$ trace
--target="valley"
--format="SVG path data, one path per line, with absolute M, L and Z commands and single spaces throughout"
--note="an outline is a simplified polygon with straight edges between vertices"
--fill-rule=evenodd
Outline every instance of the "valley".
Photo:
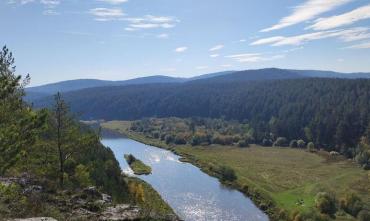
M 285 219 L 294 219 L 294 215 L 301 214 L 301 216 L 312 214 L 315 209 L 315 196 L 321 192 L 329 192 L 335 195 L 338 200 L 344 199 L 350 192 L 360 197 L 364 208 L 370 208 L 370 177 L 368 171 L 361 169 L 359 165 L 340 156 L 331 156 L 329 152 L 321 151 L 311 153 L 301 149 L 282 147 L 264 147 L 253 144 L 246 148 L 218 144 L 194 146 L 192 145 L 170 144 L 142 133 L 131 130 L 131 122 L 113 121 L 101 123 L 102 127 L 122 133 L 131 138 L 147 144 L 168 149 L 182 156 L 182 161 L 190 162 L 199 167 L 205 172 L 220 179 L 225 185 L 229 185 L 243 192 L 268 213 L 272 220 Z M 221 166 L 226 166 L 234 170 L 237 179 L 232 181 L 224 180 L 218 170 Z M 336 220 L 356 220 L 350 215 L 339 211 L 336 215 Z

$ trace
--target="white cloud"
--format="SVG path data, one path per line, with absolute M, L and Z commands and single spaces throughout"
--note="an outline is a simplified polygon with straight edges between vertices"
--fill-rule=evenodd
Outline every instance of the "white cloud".
M 262 54 L 258 53 L 246 53 L 244 54 L 237 54 L 233 55 L 225 56 L 226 58 L 230 58 L 238 62 L 242 63 L 253 62 L 270 61 L 283 58 L 286 56 L 284 55 L 277 55 L 266 57 Z
M 239 42 L 246 42 L 246 39 L 240 39 Z
M 345 48 L 352 49 L 370 49 L 370 42 L 366 42 L 364 43 L 358 44 L 347 47 Z
M 211 54 L 210 56 L 211 58 L 215 58 L 221 56 L 218 54 Z
M 261 45 L 273 43 L 280 41 L 285 39 L 287 37 L 279 36 L 273 36 L 275 37 L 263 38 L 258 40 L 251 43 L 251 45 Z
M 114 5 L 116 5 L 128 2 L 128 0 L 96 0 L 98 1 L 108 3 Z
M 166 29 L 173 28 L 177 25 L 175 24 L 181 21 L 173 17 L 160 16 L 146 15 L 147 16 L 139 17 L 135 17 L 123 18 L 122 20 L 128 21 L 129 22 L 128 29 L 130 31 L 134 31 L 144 29 L 148 29 L 161 28 Z
M 322 31 L 299 35 L 286 37 L 282 36 L 278 36 L 260 39 L 251 43 L 251 45 L 269 45 L 273 46 L 294 45 L 301 45 L 308 42 L 315 40 L 330 38 L 338 38 L 343 41 L 348 42 L 352 41 L 365 39 L 370 38 L 369 28 L 359 27 L 355 28 L 349 29 Z
M 166 39 L 169 38 L 169 35 L 165 33 L 161 34 L 160 34 L 155 37 L 162 39 Z
M 196 69 L 199 70 L 204 70 L 210 68 L 207 66 L 197 66 Z
M 228 68 L 233 66 L 230 64 L 223 64 L 219 66 L 221 67 Z
M 187 51 L 189 49 L 186 47 L 179 47 L 175 49 L 175 52 L 180 53 Z
M 307 0 L 307 1 L 300 5 L 295 7 L 292 14 L 281 19 L 278 23 L 268 28 L 261 30 L 261 32 L 266 32 L 270 31 L 284 28 L 293 25 L 303 22 L 308 21 L 315 18 L 321 14 L 325 12 L 331 11 L 337 7 L 347 3 L 354 0 Z
M 9 4 L 19 4 L 24 5 L 30 3 L 35 2 L 35 0 L 9 0 L 8 3 Z
M 125 15 L 122 10 L 123 9 L 117 8 L 95 8 L 89 10 L 89 13 L 95 16 L 95 20 L 100 21 L 107 21 L 116 20 L 121 18 Z
M 225 47 L 223 46 L 225 45 L 219 44 L 221 45 L 217 45 L 208 50 L 211 51 L 215 51 L 220 50 Z
M 43 13 L 45 15 L 60 15 L 60 13 L 52 9 L 46 9 L 48 10 L 44 10 Z
M 54 8 L 60 4 L 61 3 L 60 0 L 41 0 L 40 3 L 44 5 L 48 8 Z
M 314 24 L 308 27 L 307 29 L 320 30 L 326 30 L 352 24 L 358 21 L 370 18 L 370 3 L 369 5 L 361 7 L 349 12 L 343 14 L 325 18 L 320 18 L 316 20 Z
M 44 8 L 43 15 L 58 15 L 61 13 L 58 13 L 55 9 L 57 6 L 61 4 L 61 0 L 23 0 L 9 0 L 8 3 L 9 4 L 14 4 L 25 5 L 31 3 L 37 3 L 43 5 Z

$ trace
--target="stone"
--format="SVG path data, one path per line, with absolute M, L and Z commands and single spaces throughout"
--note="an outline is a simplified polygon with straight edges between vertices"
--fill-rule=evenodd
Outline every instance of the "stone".
M 120 204 L 118 205 L 106 208 L 106 210 L 99 215 L 99 220 L 106 221 L 114 221 L 133 220 L 138 220 L 143 217 L 141 217 L 141 212 L 139 208 L 139 207 L 128 205 L 130 204 Z
M 7 221 L 59 221 L 55 219 L 50 217 L 34 217 L 36 218 L 32 218 L 18 219 L 13 219 Z

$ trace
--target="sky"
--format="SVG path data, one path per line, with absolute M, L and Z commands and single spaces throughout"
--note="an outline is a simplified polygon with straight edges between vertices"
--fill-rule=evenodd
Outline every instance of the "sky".
M 295 69 L 309 69 L 330 70 L 344 72 L 370 72 L 370 0 L 177 0 L 0 0 L 0 45 L 6 45 L 13 53 L 16 60 L 17 74 L 31 74 L 31 86 L 72 79 L 84 79 L 89 78 L 111 80 L 123 80 L 152 75 L 164 75 L 180 77 L 189 77 L 201 74 L 229 70 L 240 70 L 273 67 Z

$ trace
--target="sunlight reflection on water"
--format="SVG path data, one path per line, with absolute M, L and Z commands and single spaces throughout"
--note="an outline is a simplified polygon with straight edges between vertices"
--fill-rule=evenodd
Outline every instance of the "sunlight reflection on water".
M 188 163 L 180 162 L 178 156 L 169 151 L 150 146 L 128 139 L 119 138 L 121 139 L 103 139 L 102 143 L 111 148 L 120 164 L 123 172 L 131 176 L 135 176 L 123 158 L 124 154 L 132 154 L 136 157 L 152 167 L 152 174 L 145 176 L 140 176 L 140 178 L 151 184 L 161 195 L 164 200 L 174 209 L 179 216 L 187 221 L 268 221 L 268 217 L 254 205 L 251 201 L 238 191 L 232 190 L 221 185 L 218 180 L 205 174 L 198 168 Z

